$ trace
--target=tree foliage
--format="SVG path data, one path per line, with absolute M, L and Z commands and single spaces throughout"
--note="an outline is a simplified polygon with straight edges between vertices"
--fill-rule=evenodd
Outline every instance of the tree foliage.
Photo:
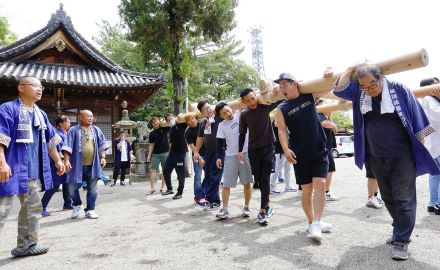
M 137 43 L 129 40 L 126 26 L 122 24 L 110 25 L 109 21 L 103 20 L 99 26 L 101 27 L 98 38 L 93 37 L 93 40 L 99 44 L 102 52 L 125 69 L 147 73 L 163 73 L 163 71 L 167 69 L 167 66 L 163 65 L 159 58 L 145 58 L 142 52 L 142 47 Z
M 334 121 L 338 128 L 351 129 L 353 128 L 353 122 L 351 118 L 344 112 L 338 111 L 334 112 L 333 111 L 332 117 L 333 123 Z
M 243 50 L 240 43 L 235 41 L 231 38 L 223 38 L 217 46 L 213 44 L 207 44 L 197 39 L 191 39 L 191 47 L 195 54 L 197 49 L 198 56 L 194 57 L 189 65 L 191 66 L 188 80 L 189 96 L 190 102 L 196 102 L 202 98 L 207 98 L 212 101 L 225 100 L 238 97 L 239 91 L 248 86 L 255 87 L 258 80 L 258 75 L 254 69 L 237 58 Z M 140 46 L 136 43 L 128 40 L 127 34 L 123 25 L 111 25 L 104 20 L 100 25 L 101 29 L 98 37 L 93 38 L 101 47 L 102 52 L 122 67 L 128 69 L 143 72 L 165 73 L 165 76 L 168 82 L 167 86 L 159 92 L 135 112 L 130 112 L 130 118 L 136 121 L 149 119 L 153 116 L 162 116 L 173 111 L 173 89 L 171 71 L 163 67 L 158 59 L 151 59 L 147 61 L 143 57 Z M 198 43 L 202 42 L 203 46 Z
M 241 90 L 246 87 L 251 87 L 255 88 L 259 78 L 258 74 L 253 68 L 249 66 L 243 61 L 236 58 L 243 50 L 240 43 L 229 39 L 225 39 L 220 47 L 216 50 L 199 57 L 194 61 L 191 75 L 190 76 L 190 84 L 189 89 L 190 97 L 194 97 L 193 102 L 202 97 L 214 101 L 227 100 L 238 97 Z
M 140 45 L 144 59 L 148 61 L 155 58 L 160 58 L 164 66 L 168 66 L 171 72 L 174 91 L 173 96 L 175 113 L 181 112 L 184 98 L 183 87 L 183 80 L 191 73 L 191 61 L 194 56 L 190 42 L 194 39 L 203 40 L 205 44 L 212 42 L 217 43 L 223 35 L 234 28 L 235 24 L 233 20 L 235 15 L 234 9 L 237 5 L 237 0 L 164 0 L 160 1 L 154 0 L 121 0 L 120 13 L 122 18 L 130 30 L 130 37 Z
M 98 36 L 93 38 L 100 46 L 103 53 L 123 68 L 139 72 L 154 73 L 164 73 L 164 68 L 157 59 L 144 59 L 141 48 L 137 43 L 129 41 L 124 25 L 120 24 L 114 25 L 110 25 L 107 21 L 103 21 L 100 25 L 101 29 Z M 130 118 L 135 121 L 144 121 L 149 119 L 153 116 L 162 116 L 172 111 L 173 110 L 172 93 L 172 85 L 168 84 L 166 88 L 157 93 L 146 103 L 136 111 L 130 113 Z M 171 74 L 165 71 L 168 80 Z
M 0 16 L 0 47 L 3 46 L 7 45 L 16 41 L 17 39 L 17 35 L 9 29 L 9 24 L 6 18 L 2 16 Z

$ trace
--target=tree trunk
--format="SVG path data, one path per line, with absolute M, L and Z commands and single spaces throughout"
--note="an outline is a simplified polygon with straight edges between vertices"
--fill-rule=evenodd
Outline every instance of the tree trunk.
M 183 111 L 182 97 L 184 96 L 183 89 L 183 78 L 173 73 L 173 78 L 174 98 L 174 111 L 175 115 L 177 115 L 181 112 Z

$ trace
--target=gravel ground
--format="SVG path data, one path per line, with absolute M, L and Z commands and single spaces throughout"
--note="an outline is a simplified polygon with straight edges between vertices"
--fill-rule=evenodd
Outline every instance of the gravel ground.
M 340 200 L 327 203 L 323 219 L 333 224 L 332 232 L 324 235 L 321 245 L 312 242 L 306 238 L 306 220 L 297 193 L 284 193 L 270 197 L 276 211 L 268 226 L 261 227 L 256 222 L 260 193 L 255 191 L 251 203 L 252 217 L 247 219 L 240 217 L 243 203 L 243 188 L 239 186 L 231 192 L 230 208 L 231 218 L 225 221 L 216 220 L 215 213 L 201 210 L 192 203 L 192 178 L 187 178 L 183 199 L 175 201 L 157 194 L 145 197 L 147 183 L 134 183 L 130 186 L 99 186 L 99 194 L 96 211 L 101 217 L 96 220 L 84 219 L 83 215 L 75 220 L 70 219 L 70 212 L 61 212 L 62 196 L 58 192 L 49 205 L 50 217 L 42 219 L 40 241 L 50 246 L 49 253 L 41 256 L 15 259 L 11 259 L 10 250 L 15 246 L 19 200 L 14 200 L 14 208 L 6 223 L 0 238 L 0 269 L 6 269 L 207 269 L 416 269 L 440 269 L 440 263 L 437 254 L 440 249 L 439 225 L 440 216 L 429 215 L 426 211 L 428 196 L 428 176 L 423 176 L 417 179 L 418 197 L 418 216 L 409 249 L 411 256 L 407 261 L 397 262 L 390 259 L 391 247 L 384 243 L 391 234 L 391 220 L 385 208 L 377 210 L 365 207 L 366 197 L 366 173 L 355 168 L 353 158 L 337 158 L 336 163 L 337 171 L 334 175 L 333 189 Z M 278 184 L 278 190 L 284 190 L 283 184 Z M 80 193 L 85 199 L 85 192 Z

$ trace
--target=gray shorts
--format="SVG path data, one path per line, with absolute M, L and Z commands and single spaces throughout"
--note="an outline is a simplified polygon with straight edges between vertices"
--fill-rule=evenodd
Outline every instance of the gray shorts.
M 236 188 L 237 179 L 239 178 L 242 185 L 253 183 L 253 179 L 252 174 L 249 158 L 247 153 L 244 153 L 244 164 L 241 164 L 237 159 L 237 155 L 231 156 L 226 156 L 224 161 L 223 180 L 223 186 L 229 188 Z
M 152 154 L 151 161 L 151 169 L 154 170 L 159 173 L 159 165 L 161 165 L 163 170 L 165 163 L 166 160 L 168 155 L 168 152 L 164 152 L 166 153 L 156 154 Z

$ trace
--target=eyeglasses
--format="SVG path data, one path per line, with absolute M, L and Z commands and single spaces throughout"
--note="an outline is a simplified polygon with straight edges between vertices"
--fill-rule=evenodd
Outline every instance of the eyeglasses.
M 44 90 L 45 87 L 40 84 L 33 83 L 31 84 L 19 84 L 22 85 L 29 85 L 33 87 L 34 88 L 41 88 L 41 90 Z
M 377 79 L 377 81 L 372 84 L 373 85 L 367 86 L 360 86 L 360 88 L 362 91 L 366 91 L 371 90 L 378 86 L 379 85 L 379 81 Z

